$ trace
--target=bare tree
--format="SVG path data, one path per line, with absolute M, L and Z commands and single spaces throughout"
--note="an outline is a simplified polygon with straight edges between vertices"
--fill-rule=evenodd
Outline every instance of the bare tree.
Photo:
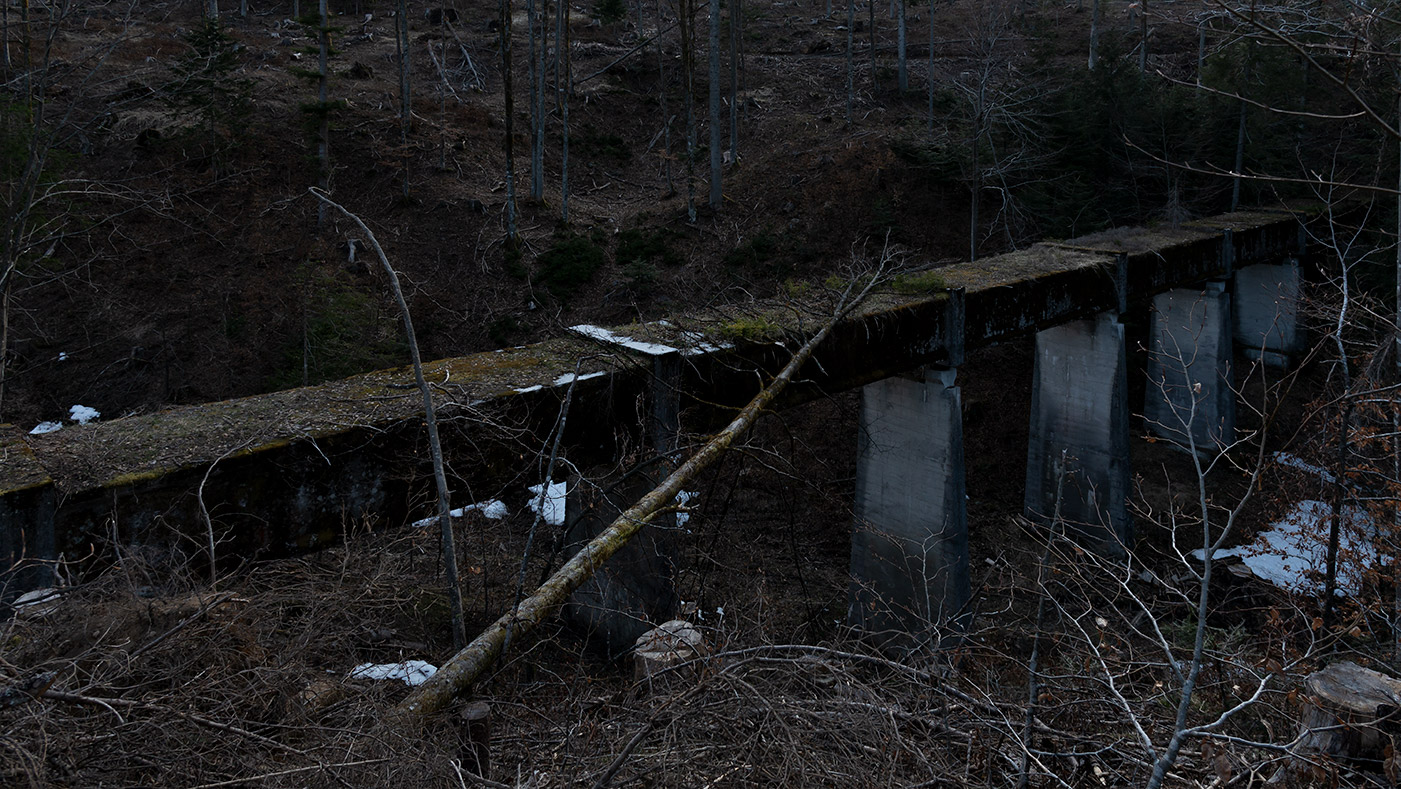
M 375 235 L 357 215 L 330 199 L 326 193 L 312 187 L 310 192 L 321 202 L 341 212 L 359 228 L 376 254 L 385 272 L 403 323 L 416 383 L 423 402 L 425 426 L 428 436 L 437 494 L 438 523 L 440 528 L 444 566 L 455 647 L 460 649 L 466 644 L 464 611 L 460 581 L 456 560 L 455 540 L 450 512 L 449 493 L 432 391 L 425 378 L 411 314 L 402 292 L 397 274 Z
M 721 101 L 720 36 L 720 15 L 719 0 L 710 0 L 709 5 L 709 109 L 710 140 L 709 147 L 710 169 L 709 204 L 711 209 L 719 211 L 722 200 L 722 159 L 723 141 L 720 111 Z
M 399 74 L 400 108 L 400 142 L 404 159 L 402 193 L 407 198 L 410 192 L 410 169 L 411 157 L 408 149 L 412 123 L 411 79 L 411 66 L 407 0 L 398 0 L 395 24 L 397 63 Z
M 506 183 L 506 208 L 507 236 L 510 244 L 514 245 L 517 238 L 517 229 L 515 189 L 514 133 L 513 78 L 513 65 L 511 52 L 512 28 L 511 0 L 500 0 L 499 9 L 499 20 L 505 119 L 505 135 L 504 144 L 506 163 L 505 179 Z
M 907 23 L 906 0 L 897 0 L 898 6 L 897 33 L 897 90 L 902 94 L 909 90 L 907 54 Z

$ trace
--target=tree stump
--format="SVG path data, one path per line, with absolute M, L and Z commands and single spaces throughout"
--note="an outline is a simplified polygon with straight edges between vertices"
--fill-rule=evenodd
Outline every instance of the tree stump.
M 1335 761 L 1356 769 L 1374 772 L 1394 773 L 1393 740 L 1401 731 L 1401 681 L 1344 660 L 1308 676 L 1303 685 L 1303 701 L 1300 717 L 1302 733 L 1295 749 L 1295 773 L 1316 773 L 1316 762 Z
M 476 701 L 467 704 L 461 711 L 459 720 L 461 743 L 459 758 L 464 769 L 475 775 L 485 779 L 489 778 L 490 765 L 491 709 L 488 703 L 481 701 Z
M 634 675 L 636 680 L 654 686 L 661 680 L 666 669 L 692 660 L 705 654 L 704 636 L 685 620 L 671 620 L 647 632 L 638 639 L 634 651 Z M 677 672 L 666 672 L 673 676 Z

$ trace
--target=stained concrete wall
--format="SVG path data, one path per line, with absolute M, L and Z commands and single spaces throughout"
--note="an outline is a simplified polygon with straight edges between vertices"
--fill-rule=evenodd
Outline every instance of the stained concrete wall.
M 1235 441 L 1235 396 L 1231 366 L 1232 348 L 1231 297 L 1222 281 L 1208 282 L 1203 290 L 1176 289 L 1154 296 L 1144 411 L 1145 419 L 1152 432 L 1200 452 L 1216 452 Z
M 1274 366 L 1287 367 L 1299 352 L 1301 341 L 1298 318 L 1301 293 L 1301 274 L 1298 259 L 1291 258 L 1277 264 L 1260 264 L 1237 270 L 1234 275 L 1233 330 L 1235 341 L 1244 353 Z
M 641 635 L 676 616 L 679 601 L 674 583 L 679 534 L 675 512 L 658 515 L 577 590 L 571 594 L 564 616 L 584 633 L 591 646 L 613 657 L 630 650 Z M 646 436 L 656 457 L 653 463 L 608 487 L 586 489 L 582 480 L 571 480 L 566 516 L 567 555 L 573 554 L 611 524 L 624 511 L 654 487 L 674 469 L 680 433 L 680 384 L 683 362 L 681 352 L 665 346 L 633 343 L 630 350 L 651 362 L 648 398 L 649 408 Z
M 1057 516 L 1068 532 L 1102 553 L 1116 556 L 1132 545 L 1132 527 L 1127 511 L 1130 471 L 1128 440 L 1129 422 L 1124 328 L 1114 313 L 1103 313 L 1095 319 L 1069 322 L 1037 333 L 1025 498 L 1026 516 L 1037 522 L 1050 525 Z
M 849 623 L 873 634 L 910 634 L 916 642 L 938 638 L 939 626 L 953 622 L 964 613 L 969 598 L 967 517 L 960 392 L 952 369 L 934 369 L 913 375 L 890 378 L 862 388 L 855 501 L 856 517 L 852 547 Z

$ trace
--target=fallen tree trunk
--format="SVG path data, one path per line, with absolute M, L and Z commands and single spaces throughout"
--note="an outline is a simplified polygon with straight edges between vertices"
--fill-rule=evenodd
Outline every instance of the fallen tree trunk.
M 595 571 L 654 517 L 671 506 L 684 486 L 721 456 L 784 389 L 838 321 L 867 294 L 879 277 L 876 271 L 855 298 L 848 298 L 855 285 L 849 287 L 840 304 L 823 327 L 796 352 L 782 371 L 743 408 L 736 418 L 667 478 L 627 510 L 514 609 L 504 614 L 414 691 L 390 713 L 392 718 L 405 719 L 430 714 L 446 707 L 454 697 L 467 691 L 498 658 L 508 637 L 515 638 L 532 629 L 563 604 Z

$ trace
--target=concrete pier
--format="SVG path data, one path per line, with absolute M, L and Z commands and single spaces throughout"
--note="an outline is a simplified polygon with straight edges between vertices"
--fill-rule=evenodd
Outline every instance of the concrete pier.
M 870 633 L 890 637 L 894 643 L 935 643 L 964 617 L 969 595 L 968 538 L 960 390 L 955 384 L 956 369 L 931 368 L 916 374 L 885 379 L 863 388 L 855 499 L 856 517 L 852 548 L 849 623 Z
M 675 584 L 678 526 L 675 512 L 659 515 L 571 595 L 565 610 L 567 618 L 583 631 L 594 646 L 613 657 L 630 650 L 641 635 L 676 616 L 679 601 Z M 675 466 L 680 430 L 680 384 L 683 360 L 681 351 L 661 344 L 642 342 L 595 327 L 575 327 L 575 331 L 612 346 L 650 366 L 647 423 L 644 436 L 656 456 L 644 469 L 634 469 L 608 486 L 586 487 L 581 480 L 571 480 L 566 517 L 567 551 L 571 555 L 613 522 L 620 514 L 667 476 Z
M 1107 555 L 1120 555 L 1132 546 L 1132 526 L 1126 510 L 1130 476 L 1125 329 L 1114 312 L 1106 312 L 1091 320 L 1072 321 L 1037 333 L 1025 499 L 1025 514 L 1036 523 L 1051 524 L 1058 514 L 1067 531 L 1087 546 Z
M 1211 281 L 1202 289 L 1175 289 L 1154 296 L 1148 365 L 1148 380 L 1144 408 L 1145 421 L 1152 432 L 1200 452 L 1213 453 L 1230 445 L 1235 439 L 1235 395 L 1231 365 L 1232 345 L 1231 297 L 1222 281 Z
M 1288 367 L 1302 347 L 1298 321 L 1301 286 L 1300 264 L 1297 258 L 1289 258 L 1278 264 L 1259 264 L 1236 270 L 1234 276 L 1233 330 L 1234 338 L 1242 352 L 1271 366 Z

